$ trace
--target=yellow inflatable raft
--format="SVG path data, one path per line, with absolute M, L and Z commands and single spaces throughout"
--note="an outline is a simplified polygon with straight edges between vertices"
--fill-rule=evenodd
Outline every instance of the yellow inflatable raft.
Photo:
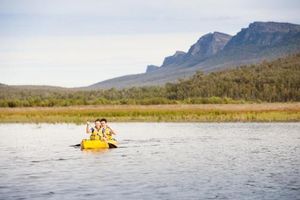
M 97 140 L 83 139 L 81 143 L 81 149 L 104 149 L 113 148 L 117 148 L 117 141 L 115 140 L 110 140 L 106 141 L 102 140 Z

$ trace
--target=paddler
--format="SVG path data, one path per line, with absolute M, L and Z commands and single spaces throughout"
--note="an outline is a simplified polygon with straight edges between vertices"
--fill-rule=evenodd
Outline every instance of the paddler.
M 95 125 L 94 127 L 90 127 L 90 123 L 91 122 L 87 121 L 86 132 L 87 134 L 91 134 L 90 139 L 93 140 L 107 140 L 106 135 L 105 136 L 102 132 L 101 124 L 101 120 L 100 119 L 96 119 L 95 121 Z
M 108 126 L 107 121 L 105 118 L 103 118 L 100 120 L 101 128 L 101 132 L 105 138 L 107 138 L 109 140 L 115 140 L 112 136 L 112 135 L 116 135 L 116 133 Z

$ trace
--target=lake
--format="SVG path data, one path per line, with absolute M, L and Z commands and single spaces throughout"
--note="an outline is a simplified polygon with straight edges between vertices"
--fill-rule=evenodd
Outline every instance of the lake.
M 87 138 L 84 125 L 66 124 L 0 124 L 0 199 L 128 199 L 246 199 L 278 199 L 283 200 L 300 199 L 300 123 L 111 123 L 110 125 L 118 134 L 119 148 L 100 151 L 82 151 L 77 147 L 71 146 L 80 143 L 82 138 Z

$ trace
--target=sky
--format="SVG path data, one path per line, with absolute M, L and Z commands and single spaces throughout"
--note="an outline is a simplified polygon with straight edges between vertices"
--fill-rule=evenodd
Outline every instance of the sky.
M 48 85 L 68 87 L 87 86 L 108 79 L 120 76 L 145 72 L 147 65 L 153 64 L 158 66 L 162 64 L 164 57 L 174 54 L 176 50 L 185 51 L 203 35 L 207 33 L 217 31 L 234 35 L 254 21 L 273 21 L 300 24 L 300 0 L 294 0 L 161 0 L 142 1 L 138 0 L 5 0 L 0 0 L 0 83 L 12 85 Z

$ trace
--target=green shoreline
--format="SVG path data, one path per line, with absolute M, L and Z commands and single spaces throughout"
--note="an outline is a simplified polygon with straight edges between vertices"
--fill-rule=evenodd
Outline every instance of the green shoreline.
M 112 122 L 300 122 L 300 103 L 265 103 L 261 104 L 240 104 L 194 105 L 163 105 L 141 106 L 134 105 L 116 106 L 83 106 L 61 107 L 43 107 L 9 108 L 0 108 L 0 123 L 74 123 L 81 124 L 88 120 L 105 117 Z

